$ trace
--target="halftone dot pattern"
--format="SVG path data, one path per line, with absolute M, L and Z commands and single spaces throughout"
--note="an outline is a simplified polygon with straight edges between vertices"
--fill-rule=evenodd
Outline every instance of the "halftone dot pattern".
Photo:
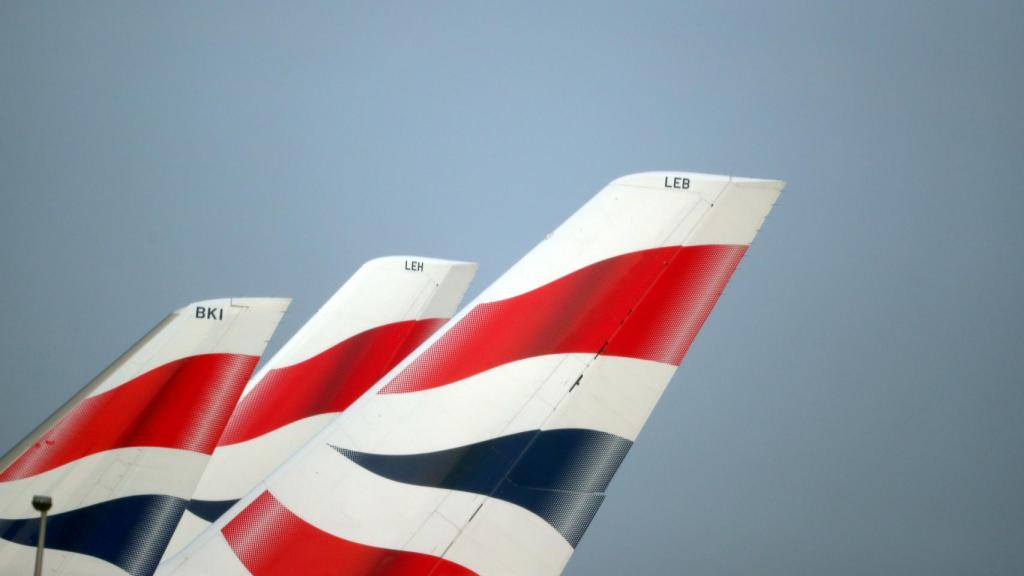
M 575 547 L 579 542 L 603 501 L 605 497 L 603 493 L 593 493 L 538 489 L 522 487 L 510 482 L 504 482 L 493 497 L 513 503 L 529 510 L 542 518 L 558 531 L 569 544 Z
M 252 566 L 259 560 L 266 564 L 265 552 L 286 544 L 299 535 L 301 527 L 296 516 L 289 513 L 269 492 L 264 491 L 222 529 L 222 532 L 237 556 L 252 572 L 256 573 Z
M 739 244 L 655 248 L 617 256 L 585 267 L 521 295 L 476 306 L 379 392 L 383 394 L 408 393 L 446 385 L 504 364 L 526 358 L 559 353 L 597 353 L 642 359 L 678 365 L 746 248 Z
M 732 275 L 747 249 L 747 245 L 705 245 L 690 247 L 680 251 L 658 278 L 655 284 L 631 312 L 621 328 L 611 339 L 603 354 L 608 355 L 655 359 L 676 365 L 681 363 L 686 353 Z
M 165 386 L 156 400 L 158 406 L 173 406 L 185 416 L 179 423 L 182 439 L 178 447 L 210 455 L 229 420 L 241 393 L 258 363 L 259 357 L 234 354 L 218 354 L 219 361 L 211 363 L 207 366 L 199 366 L 189 363 L 182 367 L 177 377 L 186 382 L 206 383 L 202 386 L 195 384 L 197 389 L 191 398 L 173 394 Z
M 376 327 L 355 335 L 301 362 L 269 370 L 253 390 L 242 399 L 227 425 L 218 445 L 229 445 L 252 439 L 291 423 L 313 415 L 343 411 L 445 322 L 441 317 L 432 319 L 403 321 Z
M 600 431 L 585 429 L 557 429 L 543 431 L 524 453 L 508 476 L 509 480 L 519 485 L 546 489 L 579 492 L 604 492 L 632 445 L 632 441 Z
M 167 496 L 153 496 L 141 502 L 140 513 L 131 523 L 115 514 L 107 516 L 104 521 L 109 524 L 121 524 L 124 528 L 122 544 L 117 548 L 121 554 L 114 563 L 119 565 L 134 576 L 148 576 L 154 573 L 161 558 L 185 509 L 187 501 Z M 95 523 L 88 530 L 97 530 Z M 112 539 L 111 545 L 117 540 Z
M 200 500 L 192 499 L 188 501 L 187 510 L 198 517 L 210 523 L 215 521 L 236 503 L 239 499 L 223 500 Z
M 0 482 L 30 477 L 96 453 L 123 447 L 165 447 L 211 454 L 246 383 L 258 361 L 257 356 L 221 353 L 191 356 L 162 365 L 104 393 L 87 398 L 65 415 L 31 447 L 0 474 Z
M 46 548 L 67 551 L 96 557 L 119 567 L 133 576 L 148 576 L 153 574 L 186 506 L 185 500 L 165 495 L 143 495 L 115 499 L 50 516 L 47 521 Z M 0 519 L 0 538 L 27 546 L 36 546 L 38 542 L 38 518 L 11 520 Z
M 350 541 L 323 531 L 292 513 L 266 490 L 222 529 L 222 534 L 239 559 L 254 576 L 265 576 L 298 574 L 314 576 L 368 575 L 389 576 L 441 575 L 450 576 L 472 576 L 474 572 L 444 559 L 419 553 L 375 547 Z

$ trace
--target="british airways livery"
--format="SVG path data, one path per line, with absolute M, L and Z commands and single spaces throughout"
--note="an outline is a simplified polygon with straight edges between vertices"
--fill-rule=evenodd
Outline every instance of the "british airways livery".
M 44 573 L 55 575 L 120 574 L 174 576 L 224 575 L 553 576 L 562 572 L 609 492 L 609 485 L 784 187 L 783 181 L 681 172 L 646 172 L 621 177 L 606 186 L 464 308 L 457 310 L 477 267 L 472 263 L 411 256 L 377 258 L 361 267 L 253 378 L 251 374 L 288 301 L 276 299 L 234 299 L 196 303 L 176 312 L 0 461 L 0 573 L 29 573 L 40 534 L 31 496 L 52 495 L 54 506 L 46 531 Z
M 45 536 L 47 551 L 44 566 L 46 574 L 115 574 L 148 575 L 154 571 L 244 387 L 290 301 L 277 298 L 232 298 L 197 302 L 173 312 L 0 461 L 0 574 L 30 574 L 35 558 L 39 519 L 30 505 L 33 494 L 50 495 L 53 504 Z
M 238 574 L 551 575 L 561 572 L 603 501 L 612 478 L 784 186 L 781 181 L 685 173 L 656 172 L 626 176 L 609 184 L 400 364 L 191 543 L 157 569 L 160 575 Z
M 476 264 L 412 256 L 378 258 L 363 265 L 256 375 L 248 385 L 222 436 L 164 555 L 173 555 L 309 440 L 453 315 L 477 269 Z

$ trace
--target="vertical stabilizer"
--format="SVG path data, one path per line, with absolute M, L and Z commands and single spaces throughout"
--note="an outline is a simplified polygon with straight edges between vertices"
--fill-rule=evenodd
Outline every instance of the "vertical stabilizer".
M 172 313 L 10 452 L 0 468 L 0 574 L 31 574 L 39 519 L 30 502 L 34 493 L 52 496 L 46 540 L 46 573 L 151 575 L 243 389 L 289 303 L 285 298 L 237 298 L 195 302 Z
M 329 423 L 453 315 L 477 269 L 477 264 L 412 256 L 395 256 L 375 259 L 364 264 L 252 379 L 229 422 L 165 555 L 173 555 Z

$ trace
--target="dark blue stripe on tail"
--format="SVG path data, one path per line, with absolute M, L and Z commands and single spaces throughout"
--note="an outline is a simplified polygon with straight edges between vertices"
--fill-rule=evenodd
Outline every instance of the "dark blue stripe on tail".
M 148 576 L 153 573 L 186 507 L 186 501 L 175 497 L 160 495 L 144 495 L 120 498 L 49 516 L 47 522 L 46 547 L 93 556 L 116 565 L 134 576 Z M 38 518 L 25 519 L 0 519 L 0 538 L 23 545 L 35 547 L 38 541 Z
M 239 500 L 233 500 L 214 501 L 198 500 L 190 500 L 187 505 L 187 510 L 199 517 L 208 522 L 213 523 Z
M 524 432 L 437 452 L 409 455 L 383 455 L 362 453 L 332 446 L 337 451 L 373 473 L 403 483 L 463 491 L 495 497 L 525 508 L 544 519 L 563 535 L 570 544 L 576 546 L 603 500 L 606 487 L 633 443 L 629 440 L 599 431 L 583 429 L 559 429 L 555 430 Z

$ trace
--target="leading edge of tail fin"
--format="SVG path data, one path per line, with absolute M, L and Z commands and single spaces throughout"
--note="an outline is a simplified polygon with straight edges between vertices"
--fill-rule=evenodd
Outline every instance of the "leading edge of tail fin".
M 411 256 L 393 256 L 374 259 L 362 265 L 251 380 L 227 426 L 164 556 L 170 557 L 280 465 L 428 337 L 454 314 L 478 268 L 475 263 Z
M 390 574 L 559 574 L 603 500 L 610 481 L 782 189 L 780 181 L 672 172 L 629 175 L 609 184 L 297 454 L 160 571 L 173 574 L 250 573 L 258 576 L 303 571 L 322 565 L 345 566 L 350 574 L 368 574 L 381 565 L 395 566 Z
M 151 575 L 241 392 L 291 300 L 278 298 L 228 298 L 195 302 L 173 312 L 78 393 L 6 456 L 0 474 L 0 573 L 27 573 L 32 569 L 39 517 L 29 502 L 35 493 L 52 496 L 47 533 L 47 564 L 77 573 Z

